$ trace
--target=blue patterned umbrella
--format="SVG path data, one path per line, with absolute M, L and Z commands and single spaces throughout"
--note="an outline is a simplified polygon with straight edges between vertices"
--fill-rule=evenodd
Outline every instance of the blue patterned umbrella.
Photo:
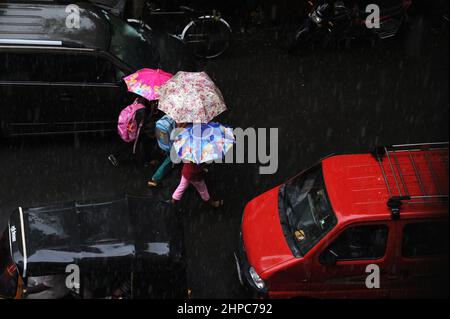
M 198 164 L 212 161 L 220 159 L 229 151 L 235 142 L 235 138 L 231 127 L 225 126 L 218 123 L 211 122 L 206 124 L 192 124 L 186 127 L 187 128 L 178 129 L 174 137 L 173 145 L 180 159 L 190 161 Z

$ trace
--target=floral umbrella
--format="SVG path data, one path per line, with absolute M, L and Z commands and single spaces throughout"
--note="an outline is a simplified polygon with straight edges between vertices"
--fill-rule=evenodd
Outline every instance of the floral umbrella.
M 232 128 L 216 123 L 210 123 L 206 124 L 194 124 L 182 129 L 178 128 L 175 134 L 174 139 L 173 146 L 179 158 L 183 160 L 187 160 L 197 164 L 208 162 L 220 159 L 229 151 L 235 142 L 235 139 Z
M 227 109 L 221 92 L 205 72 L 185 72 L 181 71 L 176 74 L 161 87 L 160 91 L 159 104 L 158 108 L 174 119 L 178 123 L 208 123 L 215 117 Z
M 124 80 L 127 86 L 129 92 L 132 92 L 141 96 L 145 98 L 150 101 L 153 100 L 157 100 L 159 97 L 159 91 L 160 87 L 170 79 L 173 75 L 162 70 L 158 69 L 151 69 L 145 68 L 125 77 Z

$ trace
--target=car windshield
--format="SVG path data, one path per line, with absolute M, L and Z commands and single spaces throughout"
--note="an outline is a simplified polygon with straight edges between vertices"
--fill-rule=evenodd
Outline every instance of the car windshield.
M 153 68 L 157 66 L 157 54 L 155 49 L 144 34 L 139 32 L 134 28 L 117 17 L 103 10 L 103 13 L 110 24 L 111 28 L 111 36 L 109 52 L 133 68 L 140 69 L 146 67 Z
M 279 200 L 280 214 L 280 218 L 286 238 L 291 249 L 296 256 L 303 256 L 322 238 L 336 225 L 337 221 L 336 217 L 331 207 L 325 186 L 321 165 L 318 165 L 291 180 L 280 188 Z

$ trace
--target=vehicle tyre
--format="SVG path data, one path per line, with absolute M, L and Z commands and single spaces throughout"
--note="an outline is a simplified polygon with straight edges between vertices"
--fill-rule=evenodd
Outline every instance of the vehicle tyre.
M 195 56 L 199 58 L 204 58 L 209 59 L 217 57 L 224 53 L 229 47 L 231 40 L 231 27 L 224 19 L 212 16 L 202 16 L 191 22 L 183 29 L 181 37 L 184 42 L 191 47 Z

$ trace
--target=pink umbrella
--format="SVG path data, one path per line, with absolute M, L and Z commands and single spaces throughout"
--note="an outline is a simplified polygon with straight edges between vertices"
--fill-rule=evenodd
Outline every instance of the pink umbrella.
M 219 89 L 205 72 L 189 72 L 179 71 L 161 87 L 159 103 L 158 108 L 169 116 L 177 123 L 208 123 L 216 116 L 227 110 L 222 94 Z
M 155 100 L 159 98 L 159 88 L 173 76 L 173 75 L 162 70 L 158 69 L 153 69 L 145 68 L 123 78 L 128 88 L 128 91 L 139 95 L 149 100 Z

